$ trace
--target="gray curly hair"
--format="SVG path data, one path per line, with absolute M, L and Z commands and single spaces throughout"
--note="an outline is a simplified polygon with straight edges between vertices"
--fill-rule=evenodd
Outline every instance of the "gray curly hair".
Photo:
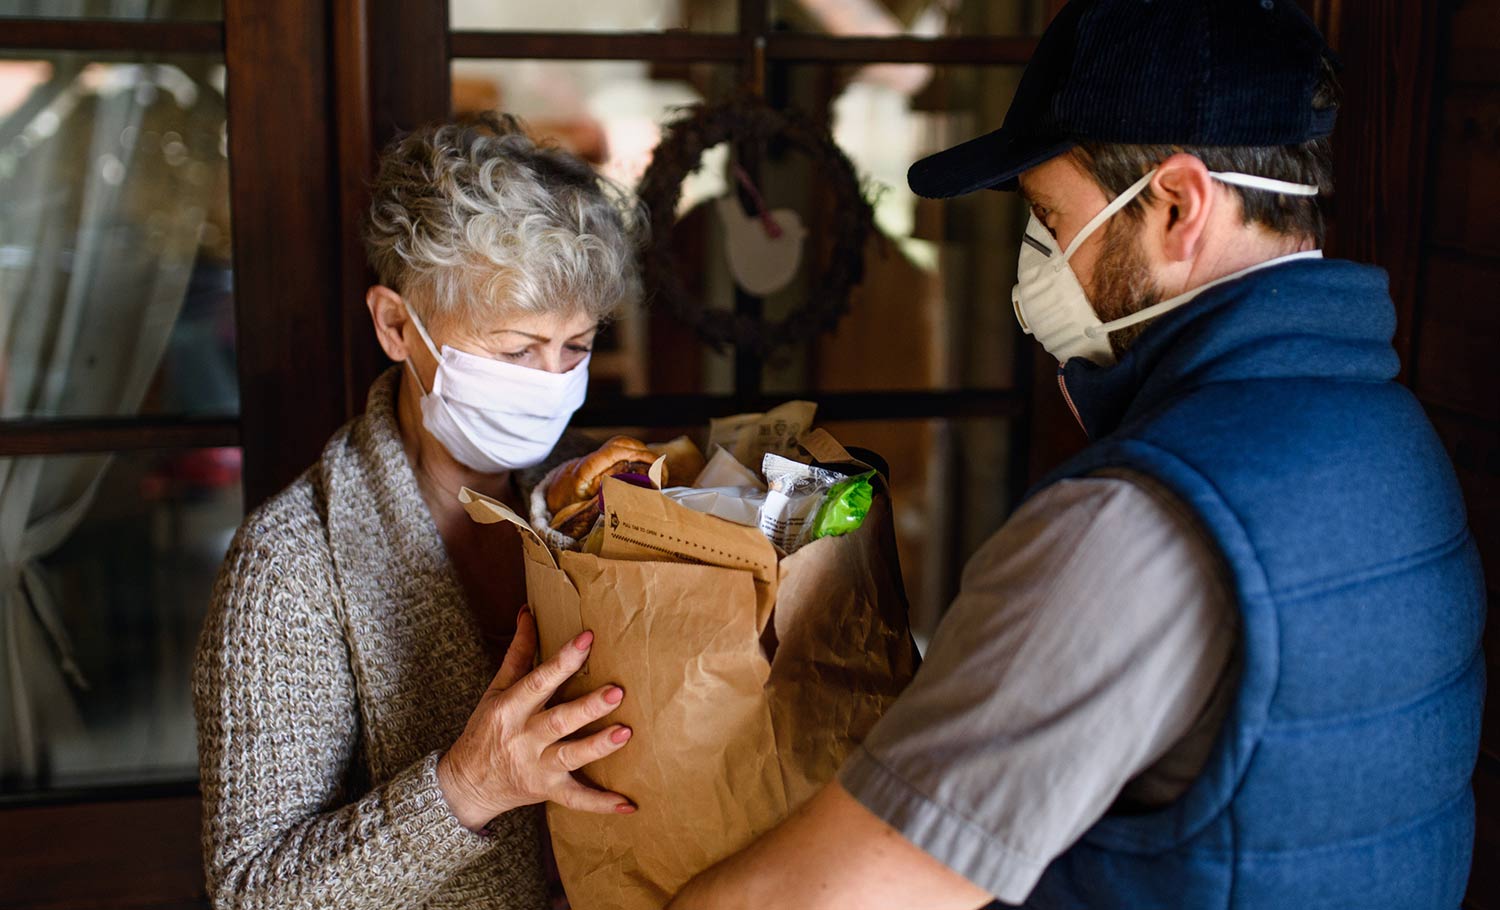
M 484 114 L 424 127 L 394 141 L 381 155 L 364 237 L 367 255 L 381 282 L 402 294 L 424 319 L 478 329 L 495 312 L 587 314 L 602 323 L 641 297 L 636 255 L 646 224 L 641 205 L 631 194 L 601 176 L 580 159 L 558 148 L 536 145 L 513 115 Z

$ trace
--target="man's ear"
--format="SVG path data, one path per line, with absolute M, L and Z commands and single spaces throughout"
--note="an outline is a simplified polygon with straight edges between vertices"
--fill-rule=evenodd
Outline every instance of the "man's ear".
M 404 301 L 397 292 L 383 285 L 375 285 L 368 289 L 366 299 L 377 338 L 383 350 L 391 360 L 398 362 L 406 360 L 409 355 L 409 349 L 405 337 L 405 328 L 410 321 Z
M 1158 210 L 1164 213 L 1161 254 L 1169 261 L 1184 262 L 1193 259 L 1199 251 L 1203 237 L 1218 199 L 1215 183 L 1206 165 L 1193 155 L 1178 152 L 1160 165 L 1150 187 Z

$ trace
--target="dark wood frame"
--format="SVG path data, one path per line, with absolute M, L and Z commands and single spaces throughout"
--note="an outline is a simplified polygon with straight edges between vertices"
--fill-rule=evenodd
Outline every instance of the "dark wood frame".
M 772 31 L 766 0 L 740 0 L 738 31 L 729 34 L 448 31 L 445 4 L 408 0 L 258 0 L 254 3 L 227 0 L 224 23 L 0 19 L 6 47 L 28 49 L 223 53 L 231 72 L 277 72 L 277 78 L 235 81 L 228 99 L 242 408 L 238 418 L 33 421 L 0 423 L 0 456 L 233 444 L 245 446 L 245 502 L 252 507 L 296 476 L 317 454 L 331 430 L 363 408 L 363 391 L 385 363 L 370 328 L 362 297 L 371 280 L 357 233 L 377 152 L 397 132 L 448 114 L 450 60 L 457 57 L 711 61 L 735 65 L 745 83 L 764 82 L 766 66 L 781 63 L 919 62 L 978 65 L 1023 64 L 1036 45 L 1030 37 L 844 38 Z M 1340 0 L 1310 0 L 1310 10 L 1353 67 L 1393 58 L 1408 60 L 1418 79 L 1361 83 L 1351 90 L 1345 124 L 1396 116 L 1411 129 L 1341 135 L 1340 176 L 1357 187 L 1339 196 L 1341 233 L 1337 251 L 1390 267 L 1403 320 L 1397 346 L 1409 361 L 1419 201 L 1427 119 L 1435 13 L 1393 3 L 1389 16 L 1342 16 Z M 829 419 L 1003 417 L 1022 435 L 1013 472 L 1018 487 L 1082 444 L 1083 436 L 1054 391 L 1053 365 L 1023 344 L 1013 389 L 920 392 L 804 393 L 822 400 Z M 581 426 L 669 426 L 764 405 L 757 359 L 741 355 L 733 394 L 596 400 L 578 415 Z M 1369 212 L 1370 200 L 1397 200 L 1385 211 Z
M 988 66 L 1025 64 L 1035 49 L 1035 37 L 979 36 L 936 38 L 835 37 L 764 30 L 748 34 L 682 33 L 575 33 L 456 30 L 450 33 L 450 55 L 454 58 L 504 58 L 590 60 L 638 59 L 661 63 L 718 62 L 753 66 L 757 54 L 767 62 L 803 63 L 915 63 Z
M 142 418 L 125 418 L 0 421 L 0 457 L 154 449 L 233 446 L 240 445 L 241 421 L 231 418 Z M 130 53 L 223 54 L 225 49 L 225 24 L 217 22 L 133 21 L 19 18 L 0 18 L 0 47 L 7 51 L 74 51 L 107 54 Z
M 731 34 L 448 31 L 445 5 L 409 0 L 261 0 L 254 4 L 228 1 L 223 22 L 0 19 L 5 49 L 172 53 L 222 53 L 231 72 L 277 72 L 277 79 L 235 80 L 229 94 L 230 159 L 241 411 L 239 417 L 39 420 L 0 422 L 0 456 L 241 445 L 245 450 L 244 490 L 247 508 L 262 502 L 314 460 L 331 430 L 363 409 L 363 392 L 384 364 L 362 302 L 371 280 L 357 232 L 378 150 L 392 135 L 448 113 L 450 60 L 457 56 L 571 59 L 639 59 L 655 62 L 709 61 L 735 64 L 747 84 L 762 80 L 767 64 L 909 62 L 978 65 L 1022 65 L 1035 47 L 1034 37 L 843 38 L 772 31 L 766 0 L 741 0 L 738 31 Z M 827 419 L 912 419 L 990 417 L 1029 422 L 1029 379 L 1024 375 L 1014 389 L 916 392 L 802 393 L 822 400 Z M 740 357 L 735 393 L 595 401 L 577 416 L 582 426 L 668 426 L 765 406 L 756 359 Z
M 0 19 L 0 45 L 6 50 L 223 54 L 231 70 L 229 108 L 241 394 L 241 415 L 222 419 L 37 420 L 0 422 L 0 457 L 201 446 L 244 446 L 246 504 L 253 507 L 312 463 L 332 429 L 362 409 L 364 389 L 383 364 L 362 301 L 371 277 L 356 233 L 377 151 L 395 132 L 447 114 L 453 56 L 734 63 L 747 83 L 763 82 L 767 65 L 782 63 L 910 62 L 975 65 L 1020 64 L 1028 60 L 1036 39 L 1015 37 L 842 38 L 769 32 L 766 0 L 740 0 L 739 28 L 731 34 L 618 34 L 448 31 L 445 4 L 418 0 L 226 0 L 223 23 Z M 1421 312 L 1418 298 L 1435 46 L 1445 10 L 1434 4 L 1384 2 L 1356 7 L 1339 0 L 1303 0 L 1352 71 L 1372 74 L 1349 83 L 1337 153 L 1341 193 L 1332 252 L 1388 267 L 1400 317 L 1397 348 L 1409 366 Z M 30 808 L 0 810 L 0 845 L 22 846 L 59 869 L 109 868 L 106 891 L 77 876 L 52 876 L 47 894 L 13 892 L 0 874 L 0 894 L 53 907 L 102 905 L 135 886 L 140 907 L 203 907 L 191 783 L 49 795 Z M 817 395 L 827 419 L 1006 418 L 1023 441 L 1012 475 L 1021 484 L 1082 444 L 1082 436 L 1056 393 L 1053 364 L 1021 344 L 1016 389 Z M 739 363 L 737 393 L 593 402 L 579 417 L 587 425 L 674 425 L 768 403 L 757 384 L 758 364 Z M 142 830 L 171 832 L 173 849 L 195 854 L 162 856 L 154 838 L 52 837 L 53 831 Z M 1454 59 L 1451 69 L 1494 76 L 1494 59 Z M 1494 792 L 1500 758 L 1488 751 L 1480 762 Z M 274 77 L 236 79 L 235 72 L 275 73 Z
M 278 71 L 278 79 L 247 80 L 231 88 L 229 110 L 242 410 L 238 418 L 0 422 L 0 455 L 241 444 L 246 448 L 245 494 L 253 507 L 312 462 L 331 429 L 363 408 L 362 392 L 383 363 L 361 302 L 370 278 L 356 230 L 378 148 L 396 132 L 447 114 L 449 61 L 457 56 L 733 62 L 746 82 L 763 79 L 767 63 L 919 62 L 982 65 L 1024 64 L 1036 41 L 1025 37 L 842 38 L 771 31 L 766 0 L 742 0 L 737 33 L 567 33 L 448 31 L 444 5 L 410 0 L 261 0 L 254 4 L 228 1 L 224 23 L 0 19 L 6 49 L 223 53 L 231 70 Z M 1414 79 L 1359 82 L 1351 87 L 1338 149 L 1341 185 L 1334 251 L 1388 267 L 1401 316 L 1397 349 L 1410 361 L 1434 39 L 1439 19 L 1431 4 L 1393 4 L 1380 15 L 1344 16 L 1341 0 L 1307 0 L 1311 12 L 1352 68 L 1381 70 L 1376 61 L 1399 60 Z M 1025 427 L 1032 475 L 1083 441 L 1052 389 L 1052 368 L 1045 358 L 1030 357 L 1013 390 L 825 395 L 838 413 L 910 419 L 963 416 L 1005 417 Z M 584 425 L 665 425 L 765 403 L 757 383 L 745 382 L 730 395 L 598 401 L 579 415 Z M 1354 132 L 1346 124 L 1393 120 L 1397 130 Z M 758 376 L 758 364 L 741 364 L 738 377 Z
M 446 30 L 445 11 L 422 10 L 394 0 L 370 0 L 371 34 L 392 34 L 375 24 L 378 20 L 402 22 L 408 67 L 399 80 L 369 85 L 370 105 L 391 115 L 378 122 L 357 127 L 370 145 L 343 144 L 345 173 L 358 166 L 367 174 L 379 145 L 400 130 L 448 115 L 448 67 L 455 58 L 510 58 L 576 60 L 643 60 L 653 63 L 713 62 L 734 65 L 743 84 L 764 87 L 767 66 L 796 63 L 848 64 L 917 62 L 993 66 L 1024 64 L 1036 46 L 1036 38 L 1007 36 L 926 39 L 839 37 L 787 33 L 772 29 L 767 0 L 739 0 L 738 29 L 733 33 L 641 32 L 611 33 Z M 823 419 L 939 419 L 963 417 L 1006 418 L 1024 427 L 1030 405 L 1029 372 L 1021 371 L 1013 388 L 919 392 L 783 393 L 776 400 L 801 397 L 818 399 Z M 730 395 L 684 395 L 594 399 L 574 419 L 577 426 L 680 426 L 731 413 L 761 409 L 773 402 L 762 394 L 760 359 L 737 351 L 734 390 Z M 361 252 L 350 251 L 343 265 L 349 282 L 368 281 Z M 383 361 L 373 356 L 364 365 L 366 372 L 349 371 L 350 388 L 363 389 Z M 1029 478 L 1025 446 L 1017 446 L 1013 475 L 1017 494 Z M 760 301 L 740 293 L 736 305 L 744 312 L 757 311 Z M 348 212 L 363 210 L 364 198 L 345 198 Z M 424 50 L 411 53 L 413 31 Z M 442 54 L 435 53 L 439 42 L 434 33 L 442 34 Z M 362 312 L 359 331 L 369 332 Z M 1049 0 L 1049 11 L 1061 6 L 1058 0 Z
M 222 53 L 224 44 L 224 24 L 216 22 L 140 21 L 22 18 L 0 18 L 0 46 L 9 51 L 79 51 L 157 53 Z
M 711 61 L 736 64 L 744 81 L 756 81 L 769 61 L 846 63 L 865 62 L 1024 63 L 1035 44 L 1032 38 L 872 39 L 794 35 L 769 31 L 764 1 L 743 0 L 738 34 L 629 33 L 621 34 L 448 31 L 445 10 L 438 5 L 391 0 L 335 0 L 335 48 L 339 48 L 337 137 L 340 209 L 344 226 L 358 224 L 378 148 L 400 131 L 448 115 L 449 63 L 455 57 L 513 57 L 564 59 L 643 59 L 653 62 Z M 828 419 L 916 419 L 966 417 L 1024 418 L 1029 397 L 1023 385 L 1019 389 L 943 392 L 801 393 L 819 398 Z M 767 405 L 759 386 L 759 361 L 737 363 L 735 393 L 728 396 L 697 395 L 595 400 L 576 417 L 579 426 L 672 426 Z M 362 393 L 385 363 L 374 342 L 361 297 L 372 280 L 355 233 L 345 229 L 341 242 L 340 272 L 342 289 L 339 317 L 343 323 L 345 415 L 351 416 L 363 408 Z M 247 476 L 247 499 L 254 503 L 280 485 L 261 486 Z M 288 459 L 278 469 L 288 480 L 306 460 Z

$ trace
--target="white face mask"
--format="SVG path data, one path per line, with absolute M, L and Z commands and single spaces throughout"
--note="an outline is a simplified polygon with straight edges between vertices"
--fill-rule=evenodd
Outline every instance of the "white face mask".
M 1155 172 L 1155 168 L 1110 203 L 1081 230 L 1065 252 L 1060 249 L 1051 233 L 1033 213 L 1024 235 L 1018 264 L 1018 282 L 1013 292 L 1013 307 L 1024 332 L 1036 338 L 1061 364 L 1074 357 L 1083 357 L 1105 367 L 1116 362 L 1108 334 L 1144 322 L 1185 304 L 1207 290 L 1272 263 L 1264 263 L 1220 279 L 1107 324 L 1101 322 L 1069 262 L 1085 240 L 1147 188 Z M 1210 175 L 1219 181 L 1248 188 L 1302 196 L 1318 195 L 1318 187 L 1241 174 L 1214 172 Z M 1322 256 L 1315 252 L 1304 256 Z
M 445 345 L 439 352 L 416 313 L 408 309 L 412 322 L 438 363 L 431 390 L 422 389 L 421 407 L 424 426 L 458 462 L 475 471 L 494 473 L 534 466 L 544 460 L 557 443 L 574 412 L 585 402 L 588 382 L 588 356 L 568 373 L 553 373 L 470 354 Z M 408 357 L 407 364 L 421 389 L 421 380 Z

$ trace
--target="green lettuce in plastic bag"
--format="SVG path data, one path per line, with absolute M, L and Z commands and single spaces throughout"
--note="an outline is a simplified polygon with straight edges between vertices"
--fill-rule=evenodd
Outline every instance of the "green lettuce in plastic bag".
M 840 536 L 857 530 L 863 523 L 871 507 L 873 496 L 872 481 L 875 471 L 849 477 L 837 483 L 829 490 L 812 523 L 810 539 L 815 540 L 830 536 Z

